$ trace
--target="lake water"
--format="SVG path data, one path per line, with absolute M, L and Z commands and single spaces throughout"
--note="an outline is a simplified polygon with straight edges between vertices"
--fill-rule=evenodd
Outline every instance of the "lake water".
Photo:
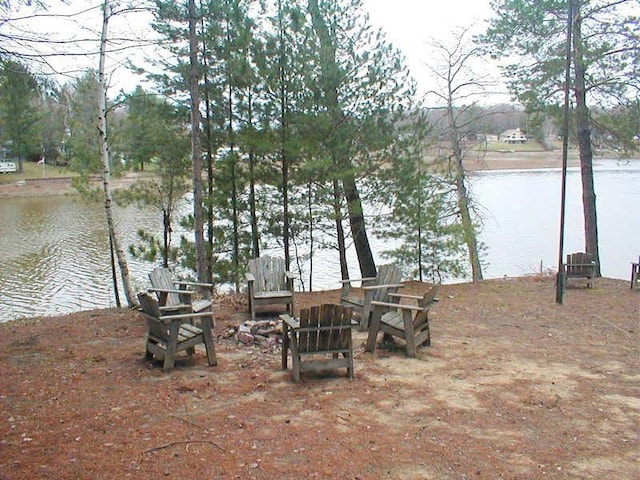
M 114 306 L 104 211 L 101 205 L 88 204 L 75 197 L 41 197 L 37 198 L 5 198 L 0 200 L 0 321 L 32 316 L 65 314 L 75 311 Z M 557 268 L 560 200 L 560 170 L 541 170 L 480 172 L 470 176 L 470 185 L 484 219 L 481 241 L 486 245 L 484 278 L 522 275 Z M 597 199 L 600 251 L 603 276 L 626 279 L 629 275 L 631 260 L 637 260 L 640 250 L 640 162 L 623 162 L 600 160 L 594 166 Z M 567 186 L 567 208 L 565 234 L 565 253 L 584 250 L 580 178 L 579 169 L 569 169 Z M 125 246 L 136 241 L 136 230 L 140 228 L 155 232 L 161 228 L 158 214 L 130 208 L 117 210 L 118 226 Z M 313 290 L 339 287 L 339 266 L 336 252 L 320 251 L 314 262 Z M 148 263 L 130 259 L 129 267 L 136 290 L 147 289 L 147 274 L 151 267 Z M 371 239 L 377 262 L 384 262 L 379 253 L 387 246 L 385 240 Z M 355 260 L 350 265 L 353 278 L 359 276 Z

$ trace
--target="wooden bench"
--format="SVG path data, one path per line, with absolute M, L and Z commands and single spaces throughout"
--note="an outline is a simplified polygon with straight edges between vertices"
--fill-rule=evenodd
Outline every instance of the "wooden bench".
M 301 310 L 299 320 L 289 315 L 280 315 L 283 325 L 282 368 L 287 369 L 287 356 L 290 348 L 292 357 L 294 382 L 300 381 L 300 373 L 342 368 L 346 368 L 348 377 L 353 379 L 354 373 L 352 335 L 352 328 L 358 324 L 352 320 L 352 308 L 339 305 L 325 304 Z
M 566 255 L 566 262 L 563 266 L 565 278 L 567 282 L 571 279 L 586 279 L 588 288 L 593 288 L 593 280 L 596 276 L 597 270 L 597 263 L 592 259 L 591 255 L 583 252 L 577 252 Z

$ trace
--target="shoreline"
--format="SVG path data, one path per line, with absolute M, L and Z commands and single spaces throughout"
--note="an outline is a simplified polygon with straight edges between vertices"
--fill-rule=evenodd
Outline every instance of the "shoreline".
M 514 151 L 468 152 L 464 162 L 465 172 L 514 170 L 549 169 L 558 169 L 562 167 L 562 153 L 559 149 L 552 151 L 534 151 L 522 152 Z M 32 179 L 6 183 L 0 183 L 0 198 L 16 198 L 42 196 L 77 195 L 78 193 L 71 184 L 71 177 Z M 148 177 L 147 173 L 137 173 L 129 172 L 119 178 L 111 179 L 111 186 L 113 190 L 125 188 L 133 184 L 140 179 Z M 570 151 L 567 163 L 568 167 L 580 167 L 579 158 L 576 151 Z M 606 156 L 594 156 L 594 160 L 614 158 L 614 154 Z M 92 186 L 101 187 L 101 181 L 93 181 Z M 626 160 L 640 162 L 640 158 L 631 157 Z
M 0 183 L 0 198 L 15 198 L 38 197 L 73 195 L 79 195 L 79 192 L 72 186 L 72 177 L 54 177 L 50 178 L 36 178 L 7 183 Z M 112 189 L 116 190 L 129 187 L 137 181 L 148 177 L 148 174 L 128 173 L 121 177 L 112 179 L 110 183 Z M 102 180 L 91 181 L 91 186 L 95 188 L 102 188 Z

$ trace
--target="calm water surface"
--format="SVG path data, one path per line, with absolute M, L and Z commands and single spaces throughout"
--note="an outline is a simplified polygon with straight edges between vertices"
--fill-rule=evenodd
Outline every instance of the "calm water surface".
M 114 306 L 104 209 L 101 205 L 89 204 L 75 197 L 0 199 L 0 321 L 32 316 L 65 314 L 75 311 Z M 519 275 L 556 268 L 558 252 L 560 192 L 560 170 L 529 170 L 481 172 L 470 177 L 471 188 L 484 219 L 484 228 L 480 238 L 485 245 L 485 278 Z M 595 174 L 602 269 L 604 276 L 625 279 L 629 276 L 630 264 L 640 253 L 640 162 L 598 161 L 595 167 Z M 565 252 L 584 250 L 584 241 L 579 170 L 571 169 L 568 176 Z M 160 232 L 160 215 L 150 211 L 142 212 L 134 207 L 117 209 L 118 227 L 125 246 L 135 242 L 138 228 Z M 314 290 L 338 287 L 339 266 L 336 252 L 319 251 L 314 262 L 313 286 Z M 130 259 L 129 265 L 135 291 L 148 288 L 147 272 L 152 268 L 148 263 Z M 384 262 L 381 253 L 387 242 L 371 239 L 377 262 Z M 352 275 L 358 277 L 356 261 L 351 261 Z
M 86 203 L 74 196 L 0 199 L 0 321 L 27 316 L 64 314 L 69 312 L 115 305 L 110 270 L 109 248 L 104 208 L 99 205 Z M 153 214 L 142 215 L 133 207 L 117 210 L 118 225 L 125 245 L 135 242 L 136 228 L 156 229 Z M 147 287 L 141 283 L 149 269 L 149 264 L 131 259 L 129 265 L 131 273 L 139 287 Z

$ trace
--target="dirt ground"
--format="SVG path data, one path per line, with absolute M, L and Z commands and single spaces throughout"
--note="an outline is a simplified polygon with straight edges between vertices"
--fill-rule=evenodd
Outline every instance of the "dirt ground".
M 301 383 L 293 383 L 291 370 L 281 371 L 279 348 L 239 345 L 229 331 L 248 318 L 243 296 L 218 298 L 215 331 L 218 366 L 208 368 L 202 347 L 191 358 L 181 356 L 174 371 L 163 373 L 158 363 L 143 360 L 145 325 L 137 312 L 124 309 L 83 312 L 61 317 L 31 319 L 0 324 L 0 479 L 315 479 L 635 479 L 640 469 L 640 292 L 622 280 L 598 279 L 593 289 L 568 288 L 563 306 L 555 303 L 554 278 L 538 276 L 443 286 L 431 316 L 432 346 L 420 348 L 417 359 L 406 358 L 402 349 L 378 349 L 375 354 L 364 353 L 365 332 L 355 332 L 355 380 L 347 379 L 344 370 L 303 376 Z M 337 299 L 337 291 L 298 295 L 298 308 Z M 426 285 L 410 282 L 405 291 L 420 292 Z

